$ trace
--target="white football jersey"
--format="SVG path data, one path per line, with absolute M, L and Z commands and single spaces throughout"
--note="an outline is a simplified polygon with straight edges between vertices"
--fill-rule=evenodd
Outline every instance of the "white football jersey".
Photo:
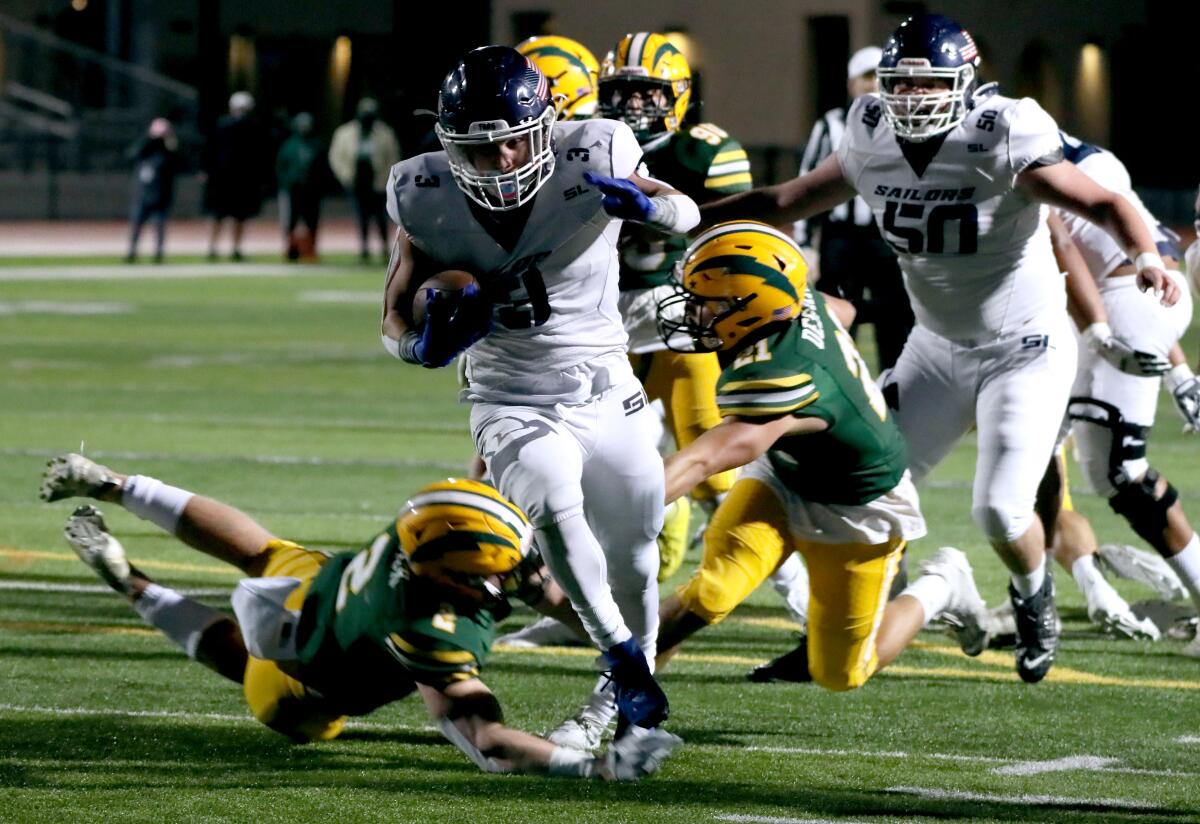
M 1131 203 L 1139 213 L 1155 241 L 1161 254 L 1179 258 L 1179 253 L 1174 240 L 1163 231 L 1158 220 L 1150 213 L 1133 189 L 1129 173 L 1123 163 L 1111 152 L 1083 142 L 1064 133 L 1062 137 L 1066 158 L 1071 161 L 1086 175 L 1101 186 L 1121 195 Z M 1057 210 L 1094 278 L 1099 281 L 1120 266 L 1130 262 L 1125 252 L 1105 229 L 1069 211 Z
M 582 178 L 585 171 L 623 179 L 634 173 L 642 152 L 629 126 L 617 121 L 599 119 L 555 124 L 554 135 L 555 166 L 552 176 L 537 193 L 524 228 L 511 251 L 502 247 L 478 220 L 452 178 L 444 150 L 404 160 L 392 168 L 387 191 L 389 216 L 402 228 L 415 246 L 445 269 L 462 269 L 474 273 L 495 304 L 492 331 L 470 348 L 467 372 L 470 399 L 498 403 L 535 403 L 582 402 L 594 392 L 585 366 L 614 353 L 623 360 L 627 339 L 617 305 L 618 279 L 617 239 L 622 222 L 604 212 L 599 191 Z
M 885 119 L 878 94 L 857 98 L 848 113 L 838 156 L 845 178 L 870 205 L 882 235 L 897 253 L 918 322 L 939 336 L 957 340 L 990 340 L 1012 333 L 1030 320 L 1065 310 L 1065 288 L 1051 249 L 1044 207 L 1013 190 L 1017 175 L 1039 160 L 1062 152 L 1056 122 L 1032 99 L 1017 100 L 995 95 L 978 104 L 944 139 L 902 145 Z

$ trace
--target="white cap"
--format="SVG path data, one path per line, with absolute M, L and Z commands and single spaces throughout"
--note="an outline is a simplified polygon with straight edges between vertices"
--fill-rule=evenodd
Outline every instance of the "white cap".
M 871 46 L 855 51 L 848 63 L 848 80 L 852 80 L 876 69 L 882 57 L 882 49 L 875 46 Z

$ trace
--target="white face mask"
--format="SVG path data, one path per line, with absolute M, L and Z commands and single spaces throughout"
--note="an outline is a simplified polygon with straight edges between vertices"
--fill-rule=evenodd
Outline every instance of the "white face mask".
M 551 105 L 536 119 L 512 127 L 503 121 L 473 123 L 466 134 L 449 133 L 439 124 L 435 125 L 435 131 L 447 155 L 451 173 L 460 189 L 473 201 L 484 208 L 493 211 L 511 210 L 527 204 L 553 173 L 555 162 L 551 140 L 557 110 Z M 526 162 L 509 172 L 477 168 L 471 147 L 501 144 L 515 137 L 527 137 L 529 146 L 529 156 Z
M 920 142 L 949 131 L 963 121 L 969 109 L 968 94 L 975 79 L 975 68 L 969 64 L 954 68 L 932 68 L 926 59 L 903 58 L 896 67 L 879 67 L 877 74 L 880 86 L 880 96 L 884 104 L 884 115 L 898 136 L 907 140 Z M 928 78 L 948 82 L 950 88 L 924 94 L 907 93 L 899 94 L 893 91 L 900 85 L 919 85 Z

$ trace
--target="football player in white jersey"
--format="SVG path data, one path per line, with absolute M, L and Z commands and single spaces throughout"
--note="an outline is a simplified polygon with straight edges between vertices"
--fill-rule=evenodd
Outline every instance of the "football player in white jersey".
M 1147 439 L 1155 417 L 1160 375 L 1165 374 L 1165 383 L 1188 425 L 1198 424 L 1194 411 L 1200 399 L 1200 389 L 1178 342 L 1192 320 L 1192 299 L 1178 265 L 1182 256 L 1175 236 L 1156 220 L 1133 190 L 1127 169 L 1114 154 L 1065 134 L 1061 135 L 1066 158 L 1096 183 L 1121 194 L 1134 206 L 1152 234 L 1167 267 L 1168 276 L 1177 283 L 1182 298 L 1168 308 L 1140 293 L 1133 282 L 1134 266 L 1109 234 L 1069 211 L 1055 210 L 1098 289 L 1107 323 L 1087 325 L 1082 334 L 1078 369 L 1070 406 L 1077 459 L 1093 490 L 1107 498 L 1111 508 L 1163 557 L 1187 589 L 1195 606 L 1200 610 L 1200 539 L 1186 518 L 1174 487 L 1151 466 L 1146 457 Z M 1094 340 L 1115 335 L 1132 351 L 1126 352 L 1096 346 Z M 1085 590 L 1098 574 L 1087 576 L 1090 566 L 1084 555 L 1079 573 L 1072 572 Z M 1072 312 L 1078 322 L 1081 309 L 1072 298 Z M 1187 649 L 1200 658 L 1200 640 Z
M 617 307 L 617 240 L 622 218 L 638 219 L 667 231 L 685 232 L 698 222 L 696 203 L 672 189 L 634 174 L 642 153 L 629 127 L 612 121 L 558 122 L 546 78 L 530 60 L 507 46 L 487 46 L 468 53 L 443 81 L 435 130 L 444 149 L 402 161 L 392 169 L 388 190 L 388 213 L 399 226 L 385 293 L 383 343 L 396 358 L 430 367 L 443 366 L 470 345 L 465 400 L 472 402 L 471 425 L 476 447 L 497 487 L 529 515 L 538 547 L 591 638 L 610 664 L 616 702 L 625 723 L 652 728 L 667 718 L 667 699 L 653 677 L 658 600 L 656 536 L 661 526 L 664 480 L 645 397 L 626 358 L 626 336 Z M 469 270 L 480 282 L 455 293 L 429 290 L 424 324 L 414 329 L 410 289 L 441 270 Z
M 1150 233 L 1129 201 L 1098 186 L 1064 160 L 1056 123 L 1033 100 L 993 96 L 973 106 L 979 52 L 969 32 L 940 14 L 907 19 L 889 39 L 878 69 L 882 92 L 858 98 L 848 113 L 846 131 L 837 151 L 810 173 L 778 185 L 729 197 L 703 208 L 705 224 L 749 217 L 782 226 L 822 212 L 859 194 L 869 203 L 885 238 L 897 252 L 918 323 L 895 367 L 880 380 L 910 447 L 910 468 L 919 480 L 975 425 L 979 444 L 973 493 L 972 516 L 1012 574 L 1010 590 L 1018 625 L 1016 669 L 1024 681 L 1039 681 L 1050 669 L 1058 646 L 1053 584 L 1045 564 L 1045 532 L 1033 512 L 1037 486 L 1049 462 L 1075 370 L 1076 342 L 1065 309 L 1065 292 L 1049 243 L 1044 203 L 1082 214 L 1111 232 L 1135 264 L 1137 287 L 1161 291 L 1166 304 L 1178 300 L 1178 286 L 1167 277 Z

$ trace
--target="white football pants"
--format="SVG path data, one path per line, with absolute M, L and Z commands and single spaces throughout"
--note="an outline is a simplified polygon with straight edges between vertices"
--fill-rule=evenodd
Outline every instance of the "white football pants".
M 564 590 L 594 643 L 603 650 L 634 636 L 652 663 L 658 628 L 658 551 L 655 539 L 662 527 L 664 490 L 663 463 L 655 448 L 655 422 L 640 383 L 631 378 L 579 405 L 516 406 L 476 403 L 471 411 L 471 424 L 476 446 L 500 492 L 524 510 L 535 529 L 535 539 L 554 578 Z
M 1076 366 L 1076 338 L 1065 310 L 1027 323 L 1011 336 L 985 343 L 946 340 L 918 324 L 910 336 L 895 367 L 881 375 L 881 384 L 909 446 L 909 465 L 915 481 L 923 478 L 974 424 L 978 443 L 972 510 L 973 519 L 991 542 L 1010 542 L 1021 536 L 1032 523 L 1037 489 L 1048 465 L 1064 415 Z

